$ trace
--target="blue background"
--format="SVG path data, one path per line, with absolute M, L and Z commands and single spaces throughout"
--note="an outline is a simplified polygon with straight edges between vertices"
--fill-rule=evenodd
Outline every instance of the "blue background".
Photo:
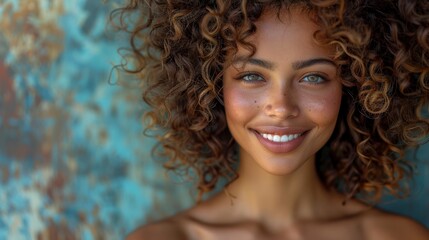
M 141 91 L 137 81 L 130 77 L 111 70 L 120 60 L 117 50 L 120 46 L 126 46 L 128 40 L 124 35 L 114 32 L 108 21 L 108 13 L 117 6 L 114 1 L 90 0 L 0 0 L 0 239 L 122 239 L 126 233 L 146 222 L 161 218 L 193 204 L 192 184 L 179 178 L 166 175 L 159 162 L 151 157 L 150 150 L 155 141 L 142 136 L 144 127 L 141 118 L 145 108 L 141 100 Z M 418 174 L 412 183 L 412 196 L 406 200 L 388 199 L 379 206 L 410 216 L 429 227 L 429 164 L 416 160 Z M 429 146 L 423 146 L 416 155 L 421 159 L 429 155 Z

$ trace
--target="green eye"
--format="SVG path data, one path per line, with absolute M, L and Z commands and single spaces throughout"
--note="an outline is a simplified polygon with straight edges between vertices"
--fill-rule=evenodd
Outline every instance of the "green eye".
M 243 76 L 242 75 L 241 79 L 246 82 L 254 82 L 261 81 L 265 80 L 259 75 L 255 74 L 247 74 Z
M 308 75 L 303 78 L 302 81 L 307 82 L 312 84 L 316 84 L 325 82 L 327 80 L 323 77 L 318 75 L 312 74 L 313 75 Z

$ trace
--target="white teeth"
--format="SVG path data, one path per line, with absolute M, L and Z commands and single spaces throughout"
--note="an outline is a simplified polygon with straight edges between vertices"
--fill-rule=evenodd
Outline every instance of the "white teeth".
M 283 136 L 277 135 L 276 135 L 261 133 L 262 137 L 271 141 L 276 142 L 287 142 L 295 139 L 302 135 L 300 134 L 282 135 Z
M 279 142 L 281 138 L 279 135 L 274 135 L 273 138 L 274 143 L 275 142 Z

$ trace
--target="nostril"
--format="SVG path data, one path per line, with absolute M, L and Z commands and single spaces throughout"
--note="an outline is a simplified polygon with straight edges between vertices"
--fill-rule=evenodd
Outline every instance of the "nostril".
M 270 116 L 271 117 L 281 118 L 283 119 L 288 118 L 295 117 L 299 115 L 299 111 L 298 106 L 297 106 L 293 104 L 268 104 L 264 107 L 266 115 Z

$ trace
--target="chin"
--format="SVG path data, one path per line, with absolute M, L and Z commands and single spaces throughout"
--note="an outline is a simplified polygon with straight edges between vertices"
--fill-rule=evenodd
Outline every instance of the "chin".
M 305 162 L 300 163 L 296 161 L 292 160 L 294 159 L 280 158 L 282 159 L 272 159 L 270 163 L 264 162 L 266 163 L 259 163 L 259 166 L 265 171 L 270 174 L 278 176 L 286 176 L 292 174 L 305 165 Z

